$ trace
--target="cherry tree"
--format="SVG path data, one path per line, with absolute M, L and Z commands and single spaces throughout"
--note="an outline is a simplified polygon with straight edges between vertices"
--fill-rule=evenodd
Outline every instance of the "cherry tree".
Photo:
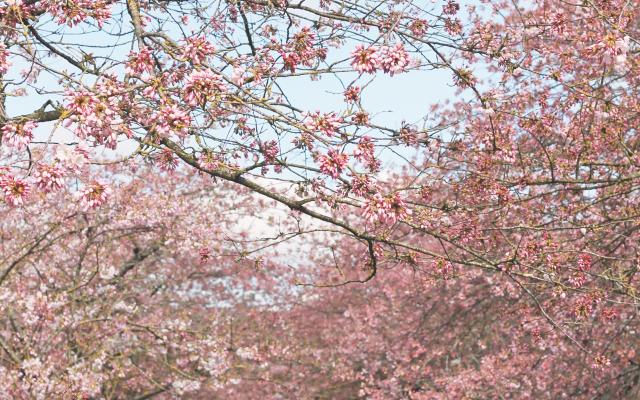
M 0 184 L 2 202 L 0 365 L 6 398 L 150 398 L 230 396 L 288 398 L 635 398 L 640 374 L 637 354 L 638 184 L 638 4 L 632 1 L 589 1 L 574 4 L 554 0 L 525 2 L 486 1 L 466 6 L 453 1 L 99 1 L 14 1 L 1 3 Z M 457 99 L 434 106 L 415 120 L 394 124 L 371 108 L 368 95 L 377 82 L 409 74 L 426 83 L 440 70 L 448 71 Z

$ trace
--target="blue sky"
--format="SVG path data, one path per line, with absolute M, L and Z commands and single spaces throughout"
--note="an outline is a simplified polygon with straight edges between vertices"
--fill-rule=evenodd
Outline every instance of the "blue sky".
M 432 104 L 454 99 L 454 89 L 451 85 L 451 72 L 445 69 L 415 71 L 390 77 L 381 73 L 376 74 L 374 80 L 367 88 L 363 97 L 364 108 L 371 114 L 375 123 L 393 128 L 399 128 L 402 122 L 415 123 L 427 115 Z M 281 84 L 291 101 L 300 109 L 311 111 L 337 111 L 345 108 L 342 96 L 343 85 L 334 76 L 325 76 L 315 82 L 306 76 L 280 80 Z M 75 31 L 80 28 L 64 29 L 75 34 L 65 36 L 67 40 L 86 43 L 98 47 L 87 51 L 94 50 L 95 54 L 108 54 L 114 51 L 114 58 L 124 59 L 131 46 L 122 39 L 115 51 L 111 48 L 102 46 L 108 45 L 103 34 L 90 33 L 85 36 Z M 32 93 L 28 96 L 8 99 L 7 109 L 10 116 L 28 113 L 40 107 L 49 96 L 40 96 Z M 36 133 L 36 140 L 44 140 L 50 135 L 53 124 L 44 124 Z M 59 70 L 72 69 L 65 61 L 58 58 L 49 58 L 50 66 Z M 352 46 L 337 51 L 331 50 L 332 58 L 348 58 Z M 50 76 L 43 76 L 38 86 L 60 87 Z M 135 143 L 123 143 L 118 153 L 127 153 L 135 148 Z M 75 139 L 69 134 L 64 134 L 59 130 L 53 138 L 67 141 Z M 70 46 L 65 50 L 76 57 L 80 54 L 74 46 Z M 356 74 L 343 74 L 343 82 L 348 83 L 345 78 L 355 79 Z M 19 62 L 13 68 L 13 74 L 18 73 L 22 68 Z M 45 23 L 44 28 L 56 29 L 56 25 Z M 368 81 L 369 75 L 358 81 L 359 85 Z M 86 76 L 86 82 L 91 82 L 91 78 Z M 115 25 L 113 29 L 121 29 Z M 104 156 L 110 156 L 107 151 Z

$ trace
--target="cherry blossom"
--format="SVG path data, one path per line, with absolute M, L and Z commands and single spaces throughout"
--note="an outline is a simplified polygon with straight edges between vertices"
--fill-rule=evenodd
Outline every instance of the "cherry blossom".
M 410 62 L 409 56 L 402 43 L 397 43 L 393 46 L 385 46 L 381 48 L 377 61 L 377 65 L 383 72 L 388 73 L 392 76 L 395 74 L 406 71 L 407 68 Z
M 383 196 L 378 193 L 368 199 L 364 206 L 363 213 L 369 223 L 373 223 L 378 221 L 389 224 L 395 224 L 398 220 L 407 218 L 411 213 L 406 204 L 398 192 L 396 192 L 389 196 Z
M 72 127 L 78 136 L 82 139 L 93 137 L 98 143 L 107 145 L 108 147 L 115 148 L 119 135 L 124 134 L 129 135 L 129 129 L 123 125 L 123 121 L 121 117 L 116 111 L 117 98 L 110 96 L 101 97 L 91 92 L 85 91 L 73 92 L 69 90 L 66 94 L 70 116 L 65 123 L 68 127 Z
M 305 126 L 306 129 L 312 132 L 316 132 L 319 131 L 323 133 L 328 136 L 332 136 L 338 133 L 340 126 L 343 122 L 343 119 L 334 112 L 330 113 L 321 113 L 317 111 L 307 115 Z
M 3 138 L 9 146 L 14 147 L 18 150 L 24 150 L 30 143 L 33 138 L 33 131 L 38 125 L 32 121 L 18 121 L 20 122 L 11 123 L 4 125 L 1 131 Z
M 352 53 L 353 59 L 351 63 L 352 67 L 359 73 L 368 73 L 370 74 L 376 72 L 379 64 L 379 57 L 378 53 L 376 49 L 371 47 L 367 48 L 363 45 L 357 45 L 355 50 Z
M 167 106 L 152 115 L 147 123 L 150 125 L 155 127 L 155 131 L 161 136 L 168 137 L 174 135 L 181 137 L 185 137 L 189 134 L 189 130 L 191 123 L 191 119 L 188 112 L 175 105 Z
M 40 164 L 34 173 L 35 183 L 38 188 L 44 192 L 50 192 L 62 188 L 64 184 L 65 170 L 57 163 L 52 165 Z
M 76 196 L 82 208 L 85 210 L 93 209 L 98 207 L 105 203 L 111 193 L 111 189 L 106 185 L 102 183 L 96 181 L 88 185 L 83 189 L 76 192 Z
M 637 0 L 500 2 L 320 1 L 228 1 L 199 4 L 193 2 L 12 0 L 0 7 L 1 142 L 0 153 L 0 399 L 142 398 L 529 399 L 637 399 L 640 395 L 638 341 L 640 140 L 637 135 L 640 7 Z
M 376 157 L 374 153 L 374 144 L 371 138 L 367 136 L 363 136 L 353 154 L 356 159 L 361 162 L 365 164 L 368 168 L 370 172 L 375 172 L 379 171 L 380 167 L 380 161 Z
M 207 58 L 215 53 L 216 49 L 204 36 L 193 37 L 187 38 L 186 43 L 183 48 L 181 56 L 185 59 L 185 61 L 191 62 L 197 65 L 202 64 Z
M 171 172 L 175 170 L 178 165 L 178 161 L 174 155 L 170 150 L 164 149 L 155 156 L 154 160 L 159 166 L 163 171 Z
M 144 73 L 151 73 L 153 70 L 153 61 L 149 47 L 142 47 L 138 52 L 130 52 L 125 71 L 130 74 L 141 75 Z
M 89 18 L 93 18 L 101 25 L 111 17 L 110 3 L 105 1 L 97 1 L 77 0 L 70 2 L 56 0 L 52 0 L 46 2 L 48 12 L 57 17 L 57 22 L 61 24 L 66 24 L 70 26 L 78 25 Z
M 216 95 L 218 96 L 226 91 L 226 85 L 220 76 L 216 75 L 209 69 L 203 70 L 195 70 L 186 79 L 183 93 L 186 102 L 192 106 L 201 106 L 210 100 L 214 100 Z
M 345 91 L 344 96 L 346 101 L 349 102 L 358 102 L 360 99 L 360 91 L 361 91 L 360 87 L 356 86 L 351 86 Z
M 11 206 L 18 206 L 23 205 L 31 190 L 29 184 L 25 180 L 9 175 L 4 174 L 0 176 L 0 187 L 4 194 L 4 199 L 7 204 Z
M 0 74 L 5 74 L 11 65 L 11 63 L 8 59 L 8 54 L 6 46 L 3 42 L 1 45 L 0 43 Z
M 344 169 L 348 162 L 348 155 L 340 152 L 334 149 L 330 149 L 326 155 L 321 155 L 319 158 L 320 170 L 324 173 L 330 176 L 335 179 L 338 178 Z

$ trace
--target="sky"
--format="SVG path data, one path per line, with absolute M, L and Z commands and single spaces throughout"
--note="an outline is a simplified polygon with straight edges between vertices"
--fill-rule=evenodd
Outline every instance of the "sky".
M 415 71 L 390 77 L 383 74 L 377 74 L 371 85 L 367 87 L 363 102 L 365 107 L 375 119 L 375 123 L 392 127 L 399 127 L 403 122 L 414 123 L 429 114 L 430 105 L 453 99 L 454 91 L 450 72 L 446 70 L 432 70 L 430 71 Z M 301 109 L 311 111 L 333 111 L 345 107 L 342 98 L 343 87 L 336 78 L 326 76 L 315 82 L 308 77 L 281 80 L 281 84 L 294 104 Z M 90 34 L 82 36 L 79 31 L 64 29 L 72 35 L 66 35 L 65 40 L 88 45 L 87 52 L 93 48 L 96 54 L 112 54 L 117 58 L 125 58 L 130 49 L 130 44 L 124 44 L 125 40 L 107 43 L 102 34 Z M 7 103 L 8 116 L 14 116 L 29 113 L 40 107 L 49 96 L 40 96 L 32 93 L 28 96 L 11 98 Z M 50 136 L 52 124 L 44 124 L 36 132 L 36 140 L 45 140 Z M 68 63 L 60 58 L 49 58 L 49 66 L 59 70 L 69 69 Z M 126 154 L 135 148 L 135 143 L 125 143 L 118 148 L 117 154 Z M 66 134 L 62 130 L 58 130 L 53 138 L 63 141 L 73 140 L 72 135 Z M 37 86 L 58 86 L 50 77 L 42 76 Z M 334 57 L 349 57 L 350 48 L 331 53 Z M 78 58 L 79 53 L 74 46 L 67 46 L 66 51 Z M 25 67 L 16 62 L 12 69 L 13 74 L 17 74 Z M 44 23 L 41 28 L 52 30 L 56 28 L 54 24 Z M 110 152 L 105 151 L 106 158 L 114 155 Z M 122 27 L 112 26 L 117 31 Z M 112 49 L 111 44 L 119 45 Z

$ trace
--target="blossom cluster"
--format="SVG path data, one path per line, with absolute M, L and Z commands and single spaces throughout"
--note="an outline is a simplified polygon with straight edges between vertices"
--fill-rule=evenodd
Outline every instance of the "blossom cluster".
M 392 76 L 398 73 L 405 72 L 410 64 L 410 57 L 403 44 L 399 42 L 392 46 L 368 47 L 361 45 L 357 45 L 355 49 L 352 53 L 352 60 L 351 65 L 358 73 L 375 73 L 378 69 Z
M 315 132 L 319 131 L 330 137 L 338 133 L 340 126 L 344 122 L 342 117 L 338 116 L 335 112 L 325 113 L 324 114 L 317 111 L 312 113 L 308 113 L 305 122 L 305 129 L 311 132 Z
M 145 73 L 151 73 L 153 70 L 153 60 L 151 52 L 148 47 L 141 47 L 138 52 L 133 52 L 129 53 L 129 57 L 125 68 L 125 72 L 132 75 L 141 75 Z
M 216 47 L 204 36 L 196 36 L 194 37 L 190 37 L 186 39 L 186 44 L 183 46 L 181 55 L 184 60 L 190 62 L 195 65 L 203 65 L 209 57 L 216 53 Z
M 186 137 L 189 133 L 189 129 L 191 125 L 191 118 L 188 112 L 174 104 L 166 106 L 157 112 L 152 113 L 146 124 L 154 127 L 157 134 L 162 137 L 168 137 L 172 135 L 176 135 L 182 138 Z
M 340 175 L 346 166 L 348 161 L 348 155 L 340 152 L 334 149 L 330 149 L 326 155 L 319 156 L 320 170 L 324 173 L 330 176 L 336 180 Z
M 376 158 L 374 152 L 374 144 L 371 138 L 367 136 L 363 136 L 353 154 L 355 159 L 365 164 L 372 173 L 380 171 L 381 161 Z
M 8 58 L 9 58 L 9 55 L 5 44 L 4 43 L 0 43 L 0 74 L 2 74 L 6 73 L 8 69 L 11 65 L 11 63 Z
M 31 190 L 29 185 L 26 180 L 18 178 L 8 174 L 2 174 L 0 177 L 0 188 L 4 194 L 4 199 L 7 204 L 11 206 L 18 206 L 23 205 Z
M 385 224 L 392 225 L 398 221 L 408 218 L 411 213 L 405 201 L 401 196 L 399 192 L 395 192 L 388 196 L 383 196 L 379 193 L 376 193 L 368 199 L 366 201 L 363 209 L 363 213 L 367 222 L 372 223 L 379 222 Z
M 214 73 L 210 68 L 200 70 L 194 70 L 186 79 L 182 93 L 185 101 L 191 106 L 201 106 L 222 93 L 226 92 L 227 89 L 223 79 L 218 75 Z
M 301 30 L 292 36 L 292 40 L 285 45 L 279 48 L 280 55 L 282 58 L 285 68 L 289 70 L 293 73 L 299 65 L 311 67 L 314 60 L 321 60 L 325 59 L 327 53 L 325 48 L 316 45 L 316 36 L 309 27 L 305 27 Z
M 95 1 L 93 0 L 74 0 L 70 1 L 64 0 L 52 0 L 43 2 L 47 7 L 47 11 L 54 16 L 59 24 L 65 24 L 71 27 L 79 24 L 85 21 L 89 18 L 93 18 L 100 26 L 111 17 L 111 2 L 102 0 Z
M 1 135 L 3 142 L 6 142 L 10 146 L 15 148 L 20 151 L 25 149 L 33 139 L 33 130 L 37 127 L 37 123 L 30 120 L 25 121 L 15 121 L 7 123 L 2 127 L 1 131 L 2 135 Z
M 93 183 L 80 190 L 75 194 L 81 206 L 85 210 L 95 209 L 105 203 L 112 192 L 111 188 L 105 184 L 97 181 L 94 181 Z
M 117 140 L 120 134 L 131 135 L 129 127 L 125 124 L 118 111 L 119 103 L 117 96 L 110 95 L 111 89 L 106 87 L 99 87 L 98 90 L 105 89 L 100 96 L 87 90 L 74 91 L 68 90 L 65 95 L 67 102 L 67 108 L 69 116 L 65 123 L 68 127 L 73 126 L 75 132 L 82 140 L 92 136 L 99 144 L 103 144 L 110 148 L 115 148 L 117 144 Z
M 41 163 L 38 166 L 34 174 L 35 182 L 37 188 L 45 193 L 56 190 L 62 187 L 64 183 L 64 177 L 66 173 L 65 169 L 58 163 L 51 165 Z

